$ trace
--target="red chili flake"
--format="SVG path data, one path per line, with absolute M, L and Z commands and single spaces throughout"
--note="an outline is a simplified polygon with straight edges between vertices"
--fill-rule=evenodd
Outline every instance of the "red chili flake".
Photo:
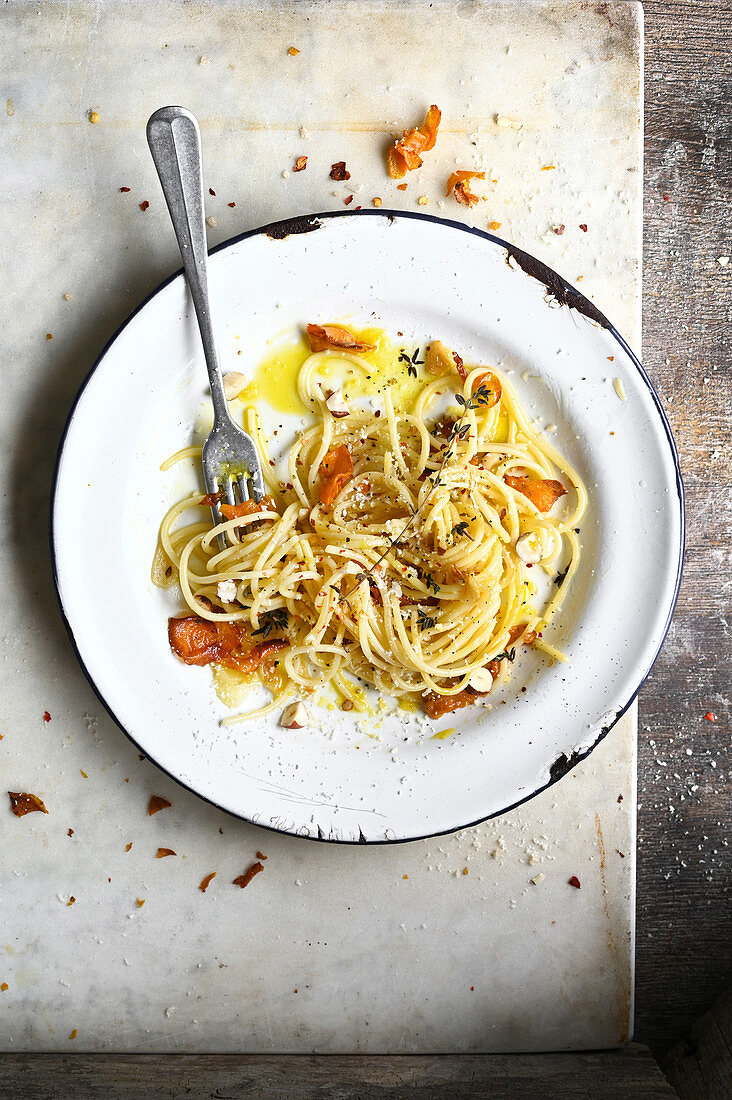
M 565 224 L 561 224 L 553 227 L 553 231 L 558 235 L 562 235 L 565 231 Z
M 124 851 L 129 852 L 133 845 L 133 842 L 129 842 L 126 846 Z
M 354 195 L 348 195 L 344 200 L 345 204 L 348 205 L 353 202 Z
M 88 774 L 82 769 L 80 769 L 81 776 L 85 778 L 85 779 L 88 778 Z
M 43 715 L 43 720 L 47 723 L 51 721 L 51 716 L 49 712 L 45 711 Z
M 74 830 L 71 828 L 69 828 L 67 832 L 68 837 L 72 837 L 74 834 Z
M 254 876 L 262 871 L 263 871 L 263 864 L 257 861 L 250 866 L 245 873 L 239 876 L 233 880 L 233 884 L 238 886 L 243 889 L 249 884 Z
M 613 362 L 615 357 L 613 356 L 608 356 L 607 359 L 612 362 L 612 360 Z
M 406 191 L 408 186 L 407 183 L 397 184 L 397 189 L 401 191 Z
M 345 161 L 333 163 L 332 165 L 330 175 L 330 179 L 337 181 L 345 181 L 351 178 L 351 174 L 347 170 Z
M 169 856 L 176 856 L 177 853 L 173 850 L 168 848 L 158 847 L 156 858 L 160 859 Z
M 145 200 L 139 204 L 140 208 L 142 211 L 146 211 L 149 207 L 150 203 L 146 200 Z
M 473 986 L 471 986 L 470 989 L 471 992 L 474 991 L 475 987 Z
M 74 896 L 72 895 L 71 895 L 68 902 L 67 903 L 67 907 L 68 907 L 74 904 L 76 900 Z
M 259 851 L 257 851 L 256 854 L 257 859 L 266 861 L 267 858 L 268 857 Z
M 216 192 L 211 188 L 209 188 L 209 193 L 210 195 L 215 197 L 216 196 Z
M 136 901 L 139 908 L 141 908 L 144 906 L 145 902 L 146 899 L 137 898 Z
M 49 812 L 40 798 L 33 794 L 24 792 L 8 792 L 11 804 L 11 810 L 17 817 L 21 817 L 28 813 L 35 811 L 40 811 L 47 814 Z
M 123 186 L 119 189 L 121 193 L 126 193 L 130 192 L 131 188 L 124 186 Z
M 148 815 L 151 816 L 157 812 L 172 805 L 170 801 L 161 796 L 154 795 L 149 799 L 148 811 Z
M 713 712 L 709 711 L 702 717 L 707 720 L 712 721 L 712 722 L 717 720 L 717 717 Z
M 232 201 L 232 202 L 227 203 L 228 207 L 233 208 L 236 206 L 236 203 Z
M 76 1039 L 78 1035 L 78 1029 L 74 1028 L 71 1032 L 68 1039 L 72 1040 Z
M 568 881 L 568 884 L 574 887 L 574 888 L 581 889 L 581 884 L 579 879 L 576 875 L 572 875 Z
M 375 418 L 380 418 L 381 415 L 381 411 L 380 410 L 376 410 L 374 414 Z
M 663 196 L 664 201 L 668 202 L 669 200 L 670 202 L 670 196 L 665 194 Z
M 292 46 L 287 51 L 288 55 L 293 56 L 297 56 L 301 51 L 297 48 L 293 46 Z
M 50 341 L 53 337 L 51 333 L 46 333 L 46 341 Z
M 580 223 L 579 227 L 585 234 L 588 230 L 588 226 L 584 223 Z
M 293 167 L 293 172 L 300 172 L 306 169 L 308 157 L 306 156 L 298 156 Z
M 199 890 L 205 893 L 213 878 L 217 876 L 217 872 L 212 872 L 205 876 L 199 885 Z
M 617 803 L 621 803 L 623 800 L 623 795 L 621 794 L 619 794 L 617 799 Z
M 2 982 L 0 985 L 0 991 L 4 992 L 8 990 L 9 986 L 7 982 Z

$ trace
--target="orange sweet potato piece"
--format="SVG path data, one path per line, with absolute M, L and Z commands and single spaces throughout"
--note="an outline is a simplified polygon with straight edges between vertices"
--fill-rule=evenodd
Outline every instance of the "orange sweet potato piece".
M 404 131 L 402 138 L 397 140 L 390 148 L 387 155 L 387 166 L 390 177 L 396 179 L 402 179 L 407 172 L 418 168 L 423 164 L 421 154 L 432 149 L 436 141 L 441 118 L 441 110 L 435 105 L 431 105 L 427 113 L 424 123 L 419 127 Z
M 375 351 L 375 345 L 357 339 L 347 328 L 332 325 L 322 326 L 315 324 L 307 324 L 306 329 L 312 353 L 332 349 L 360 351 Z
M 485 180 L 485 172 L 480 172 L 463 170 L 459 170 L 451 174 L 448 180 L 446 188 L 446 197 L 452 192 L 458 202 L 466 205 L 471 206 L 479 202 L 480 198 L 471 191 L 469 187 L 469 181 L 473 179 Z
M 237 505 L 221 504 L 219 506 L 222 515 L 228 520 L 235 518 L 242 518 L 263 511 L 277 511 L 276 503 L 272 497 L 268 495 L 263 497 L 261 501 L 257 502 L 252 499 L 247 500 Z
M 343 443 L 327 452 L 320 465 L 320 500 L 324 507 L 330 507 L 344 486 L 353 476 L 353 464 L 350 452 L 347 445 Z
M 551 479 L 530 479 L 524 476 L 506 474 L 504 480 L 510 487 L 526 496 L 537 508 L 542 513 L 549 512 L 558 499 L 568 492 L 561 482 Z

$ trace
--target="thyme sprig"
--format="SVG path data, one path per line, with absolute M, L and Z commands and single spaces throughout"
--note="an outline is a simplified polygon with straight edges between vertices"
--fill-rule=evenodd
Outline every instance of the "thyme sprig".
M 437 472 L 427 479 L 430 483 L 431 487 L 421 504 L 414 512 L 397 536 L 389 541 L 387 547 L 368 570 L 358 572 L 355 576 L 355 584 L 340 596 L 340 602 L 347 602 L 348 598 L 359 584 L 364 580 L 373 581 L 373 572 L 389 554 L 399 548 L 404 538 L 428 503 L 436 489 L 442 484 L 441 477 L 448 462 L 455 454 L 450 445 L 456 440 L 463 440 L 468 435 L 470 425 L 464 422 L 468 411 L 474 411 L 485 405 L 493 405 L 495 398 L 495 394 L 482 383 L 467 400 L 461 393 L 456 393 L 454 397 L 463 410 L 458 420 L 453 424 L 448 436 L 446 449 Z M 418 348 L 410 358 L 403 348 L 398 360 L 406 361 L 416 366 Z M 430 585 L 436 593 L 439 589 L 428 573 Z
M 411 357 L 402 347 L 397 361 L 407 364 L 407 371 L 409 377 L 417 378 L 417 366 L 424 365 L 424 360 L 419 359 L 420 348 L 417 347 Z
M 497 655 L 497 656 L 493 659 L 497 661 L 506 660 L 511 663 L 515 660 L 516 654 L 516 648 L 512 647 L 510 650 L 506 650 Z
M 263 613 L 259 618 L 260 625 L 258 629 L 252 632 L 253 636 L 260 635 L 260 633 L 265 640 L 272 631 L 281 631 L 285 630 L 288 624 L 288 615 L 286 609 L 282 608 L 278 608 Z
M 472 541 L 474 541 L 473 537 L 468 534 L 468 528 L 470 525 L 470 521 L 461 521 L 453 527 L 450 533 L 453 538 L 458 537 L 466 537 Z
M 425 611 L 419 608 L 417 615 L 417 624 L 421 630 L 429 629 L 435 626 L 435 618 L 428 616 Z

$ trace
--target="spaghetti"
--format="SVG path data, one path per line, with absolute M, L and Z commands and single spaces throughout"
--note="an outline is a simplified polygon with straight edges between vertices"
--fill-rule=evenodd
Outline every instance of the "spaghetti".
M 586 490 L 578 473 L 530 424 L 507 378 L 484 366 L 465 368 L 461 358 L 436 341 L 427 350 L 424 384 L 410 408 L 395 408 L 388 388 L 378 409 L 330 393 L 323 381 L 333 367 L 369 372 L 369 344 L 344 349 L 342 342 L 312 353 L 302 366 L 298 381 L 300 398 L 312 412 L 312 424 L 301 432 L 287 455 L 287 481 L 279 481 L 253 410 L 248 410 L 246 426 L 258 444 L 270 496 L 236 506 L 220 505 L 225 520 L 215 528 L 207 518 L 181 525 L 182 518 L 195 504 L 207 508 L 212 499 L 196 495 L 173 505 L 162 522 L 152 578 L 164 587 L 178 582 L 188 613 L 170 621 L 171 648 L 188 664 L 213 664 L 218 677 L 259 678 L 272 689 L 272 701 L 252 712 L 224 720 L 230 722 L 275 710 L 289 697 L 306 698 L 330 685 L 346 709 L 364 709 L 363 684 L 418 704 L 433 718 L 480 700 L 509 677 L 519 645 L 528 644 L 556 659 L 565 659 L 543 636 L 562 605 L 580 558 L 577 527 L 586 506 Z M 542 610 L 535 609 L 537 568 L 558 581 Z

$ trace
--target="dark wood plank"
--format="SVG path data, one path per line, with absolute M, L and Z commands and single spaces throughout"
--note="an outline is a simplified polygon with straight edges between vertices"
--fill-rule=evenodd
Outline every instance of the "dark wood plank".
M 515 1100 L 537 1091 L 545 1100 L 667 1100 L 676 1096 L 645 1046 L 632 1044 L 620 1051 L 571 1054 L 470 1056 L 370 1056 L 108 1055 L 0 1055 L 0 1097 L 21 1096 L 26 1100 L 73 1097 L 77 1100 L 147 1100 L 152 1096 L 165 1100 L 203 1096 L 212 1100 L 238 1100 L 247 1096 L 263 1100 L 324 1100 L 327 1096 L 345 1100 L 385 1100 L 390 1097 L 409 1100 L 466 1100 L 475 1096 L 492 1100 Z
M 689 1038 L 676 1045 L 664 1059 L 663 1068 L 667 1076 L 683 1100 L 728 1100 L 732 1095 L 732 987 L 715 1002 L 710 1011 L 702 1016 L 692 1027 Z
M 688 539 L 684 581 L 670 637 L 640 697 L 639 794 L 639 854 L 637 892 L 637 987 L 636 1036 L 661 1057 L 732 979 L 731 864 L 727 844 L 731 833 L 729 696 L 732 683 L 732 650 L 730 564 L 732 557 L 730 426 L 732 422 L 732 379 L 729 350 L 732 271 L 717 264 L 717 257 L 732 253 L 732 118 L 727 104 L 732 75 L 729 35 L 732 28 L 732 5 L 726 0 L 646 0 L 644 362 L 662 397 L 678 444 L 687 493 Z M 719 719 L 713 723 L 702 716 L 711 711 Z

